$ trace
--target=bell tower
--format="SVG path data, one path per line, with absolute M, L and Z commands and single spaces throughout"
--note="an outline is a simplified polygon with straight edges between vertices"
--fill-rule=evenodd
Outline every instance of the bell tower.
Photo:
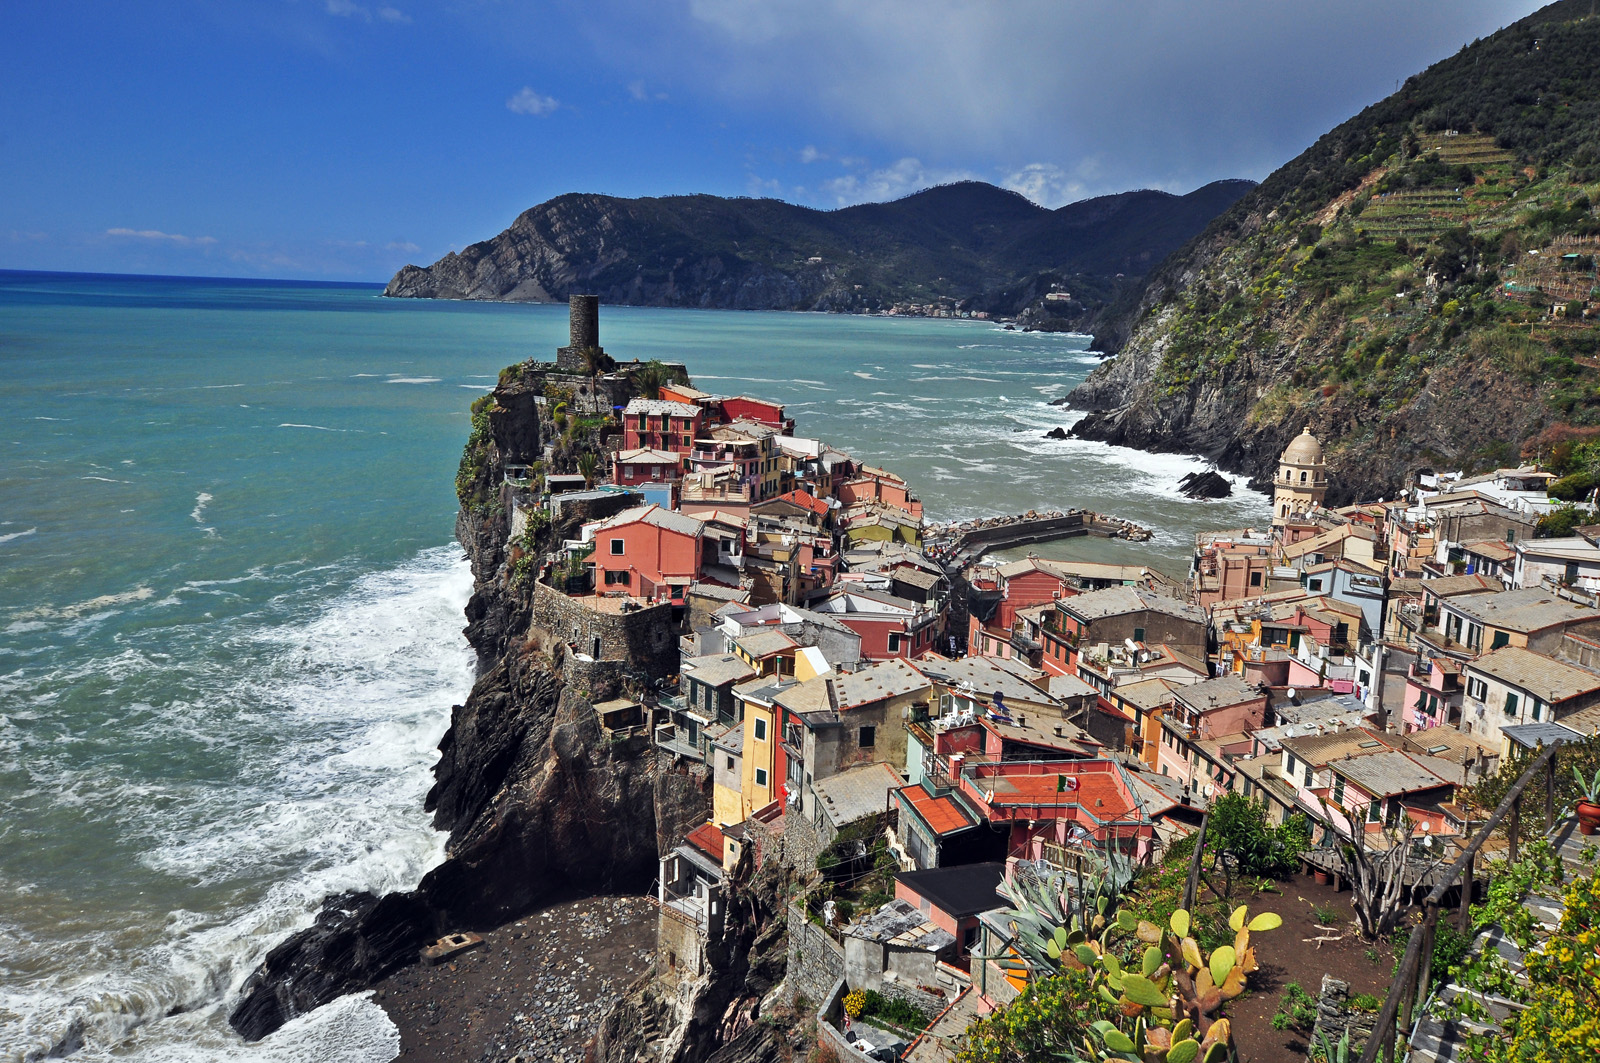
M 1306 426 L 1302 433 L 1294 439 L 1282 453 L 1274 483 L 1273 512 L 1272 525 L 1282 527 L 1291 517 L 1323 504 L 1327 489 L 1326 468 L 1321 444 Z

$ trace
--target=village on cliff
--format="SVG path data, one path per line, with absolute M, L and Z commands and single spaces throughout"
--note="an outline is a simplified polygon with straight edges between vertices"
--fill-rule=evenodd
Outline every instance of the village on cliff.
M 1203 829 L 1208 809 L 1228 794 L 1261 804 L 1271 825 L 1303 817 L 1313 845 L 1300 857 L 1305 872 L 1343 886 L 1358 873 L 1340 853 L 1403 846 L 1398 874 L 1425 863 L 1434 877 L 1459 854 L 1482 861 L 1505 839 L 1485 840 L 1458 794 L 1517 759 L 1600 731 L 1600 527 L 1565 538 L 1535 538 L 1551 475 L 1528 466 L 1473 477 L 1421 474 L 1402 498 L 1328 509 L 1325 454 L 1308 429 L 1281 453 L 1270 526 L 1201 533 L 1184 582 L 1144 565 L 1046 560 L 984 561 L 987 550 L 1080 534 L 1138 538 L 1142 530 L 1096 514 L 1069 511 L 934 527 L 905 479 L 805 435 L 778 402 L 698 391 L 680 366 L 619 365 L 599 355 L 597 302 L 573 297 L 571 342 L 553 363 L 528 363 L 543 421 L 606 417 L 609 460 L 561 475 L 559 444 L 545 438 L 506 458 L 500 496 L 512 518 L 507 569 L 529 580 L 533 624 L 556 640 L 570 684 L 610 668 L 641 693 L 594 704 L 606 740 L 653 745 L 660 768 L 705 780 L 712 817 L 662 850 L 656 976 L 666 996 L 707 973 L 734 871 L 782 862 L 801 876 L 789 906 L 786 998 L 816 1014 L 818 1033 L 843 1058 L 950 1060 L 968 1023 L 1013 1002 L 1032 976 L 1012 919 L 1016 882 L 1080 870 L 1085 852 L 1114 852 L 1145 865 Z M 921 1019 L 874 1024 L 846 1002 L 868 992 Z M 555 549 L 531 555 L 535 532 L 556 522 L 582 530 Z M 867 888 L 876 848 L 893 866 Z

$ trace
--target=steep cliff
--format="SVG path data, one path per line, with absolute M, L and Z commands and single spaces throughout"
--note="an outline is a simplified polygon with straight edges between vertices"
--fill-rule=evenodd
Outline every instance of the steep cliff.
M 644 734 L 620 740 L 602 731 L 592 703 L 624 693 L 622 671 L 574 661 L 561 644 L 532 623 L 531 582 L 517 562 L 574 533 L 571 521 L 534 529 L 512 544 L 503 470 L 507 455 L 525 461 L 551 429 L 539 422 L 541 407 L 524 399 L 541 387 L 537 377 L 509 373 L 494 394 L 474 405 L 473 427 L 456 484 L 463 503 L 457 533 L 472 563 L 475 585 L 466 635 L 478 654 L 481 674 L 465 704 L 454 706 L 427 804 L 438 830 L 448 831 L 447 858 L 412 891 L 378 898 L 363 893 L 331 898 L 314 925 L 275 948 L 248 982 L 229 1022 L 251 1040 L 340 995 L 365 988 L 415 960 L 421 945 L 445 932 L 492 928 L 564 893 L 643 892 L 658 872 L 659 837 L 676 837 L 705 819 L 711 805 L 703 778 L 664 769 Z
M 1068 397 L 1071 405 L 1091 412 L 1075 428 L 1076 435 L 1146 449 L 1197 453 L 1265 481 L 1286 441 L 1308 423 L 1328 447 L 1332 502 L 1391 494 L 1421 467 L 1480 468 L 1514 460 L 1600 418 L 1594 260 L 1600 248 L 1600 221 L 1592 207 L 1600 187 L 1600 24 L 1586 3 L 1562 0 L 1442 61 L 1323 137 L 1238 202 L 1103 313 L 1095 331 L 1101 349 L 1119 352 Z
M 585 194 L 567 194 L 525 211 L 500 235 L 446 256 L 429 267 L 406 266 L 390 281 L 386 296 L 524 301 L 564 300 L 573 292 L 595 293 L 606 303 L 713 308 L 856 311 L 945 296 L 997 313 L 1015 313 L 1036 293 L 1005 293 L 1048 271 L 1080 279 L 1085 298 L 1105 291 L 1118 274 L 1141 275 L 1251 187 L 1248 181 L 1220 181 L 1181 196 L 1148 190 L 1105 196 L 1047 211 L 1017 194 L 974 181 L 929 189 L 897 201 L 823 212 L 768 199 L 726 199 L 708 195 L 631 199 Z

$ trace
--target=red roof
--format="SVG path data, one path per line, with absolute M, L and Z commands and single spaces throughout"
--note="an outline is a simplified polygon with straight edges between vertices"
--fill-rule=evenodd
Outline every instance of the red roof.
M 703 852 L 720 864 L 724 857 L 724 836 L 715 824 L 709 822 L 696 828 L 688 833 L 685 840 L 691 845 Z
M 901 799 L 912 806 L 936 834 L 940 836 L 953 833 L 975 826 L 976 822 L 953 796 L 947 795 L 935 798 L 920 785 L 904 787 L 899 792 Z
M 796 489 L 777 498 L 799 505 L 821 516 L 828 512 L 828 505 L 804 490 Z

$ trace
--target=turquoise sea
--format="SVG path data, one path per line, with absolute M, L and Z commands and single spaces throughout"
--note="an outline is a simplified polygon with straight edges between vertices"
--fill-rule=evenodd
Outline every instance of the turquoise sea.
M 471 580 L 453 539 L 453 472 L 467 429 L 467 407 L 503 366 L 565 343 L 565 308 L 383 300 L 373 286 L 0 272 L 0 941 L 0 1061 L 36 1059 L 53 1050 L 78 1060 L 390 1060 L 398 1041 L 382 1012 L 359 997 L 333 1004 L 254 1046 L 242 1045 L 223 1020 L 240 983 L 271 945 L 309 920 L 328 892 L 411 887 L 443 852 L 420 807 L 450 707 L 470 689 L 473 663 L 459 630 Z M 1081 505 L 1157 527 L 1157 540 L 1143 547 L 1077 540 L 1053 547 L 1061 556 L 1141 557 L 1181 574 L 1195 529 L 1267 520 L 1266 500 L 1246 491 L 1219 503 L 1184 502 L 1173 485 L 1199 462 L 1040 437 L 1074 416 L 1050 405 L 1096 363 L 1085 337 L 1009 333 L 982 322 L 603 308 L 600 339 L 614 357 L 684 361 L 703 389 L 786 400 L 800 429 L 907 475 L 936 519 Z

